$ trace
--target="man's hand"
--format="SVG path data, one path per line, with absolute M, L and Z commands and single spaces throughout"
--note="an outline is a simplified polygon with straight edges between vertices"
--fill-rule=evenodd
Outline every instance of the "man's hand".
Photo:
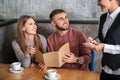
M 74 54 L 72 53 L 68 53 L 64 55 L 62 59 L 64 62 L 69 63 L 76 63 L 76 58 Z

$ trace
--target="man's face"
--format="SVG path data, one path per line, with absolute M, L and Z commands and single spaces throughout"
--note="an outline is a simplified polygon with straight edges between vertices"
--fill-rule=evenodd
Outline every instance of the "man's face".
M 98 0 L 98 4 L 101 8 L 102 11 L 105 11 L 110 9 L 111 7 L 111 0 Z
M 66 13 L 63 12 L 63 13 L 56 14 L 53 18 L 52 23 L 57 29 L 62 31 L 70 29 L 69 28 L 69 21 L 67 16 Z

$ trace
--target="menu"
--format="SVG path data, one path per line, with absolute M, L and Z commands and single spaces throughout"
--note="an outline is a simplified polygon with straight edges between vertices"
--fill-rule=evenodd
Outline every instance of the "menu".
M 69 42 L 66 43 L 57 51 L 50 52 L 44 53 L 39 52 L 41 51 L 37 51 L 36 55 L 35 53 L 35 58 L 36 62 L 40 63 L 44 63 L 47 67 L 61 67 L 64 63 L 62 60 L 63 55 L 67 53 L 71 53 L 70 52 Z

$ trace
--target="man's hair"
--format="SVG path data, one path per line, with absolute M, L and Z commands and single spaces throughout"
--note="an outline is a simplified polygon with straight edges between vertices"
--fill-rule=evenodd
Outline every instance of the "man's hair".
M 63 13 L 64 12 L 65 14 L 65 11 L 61 9 L 56 9 L 52 11 L 49 16 L 50 20 L 54 19 L 53 18 L 56 14 Z

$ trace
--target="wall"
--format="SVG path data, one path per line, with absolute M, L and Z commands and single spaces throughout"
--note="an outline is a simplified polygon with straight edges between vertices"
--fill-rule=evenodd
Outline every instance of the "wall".
M 100 10 L 97 5 L 97 0 L 0 0 L 0 16 L 6 18 L 15 18 L 20 16 L 24 14 L 27 14 L 35 16 L 36 18 L 45 19 L 49 19 L 49 15 L 52 10 L 56 8 L 60 8 L 65 10 L 68 14 L 70 19 L 76 20 L 93 19 L 98 19 L 99 16 L 101 12 L 100 11 Z

